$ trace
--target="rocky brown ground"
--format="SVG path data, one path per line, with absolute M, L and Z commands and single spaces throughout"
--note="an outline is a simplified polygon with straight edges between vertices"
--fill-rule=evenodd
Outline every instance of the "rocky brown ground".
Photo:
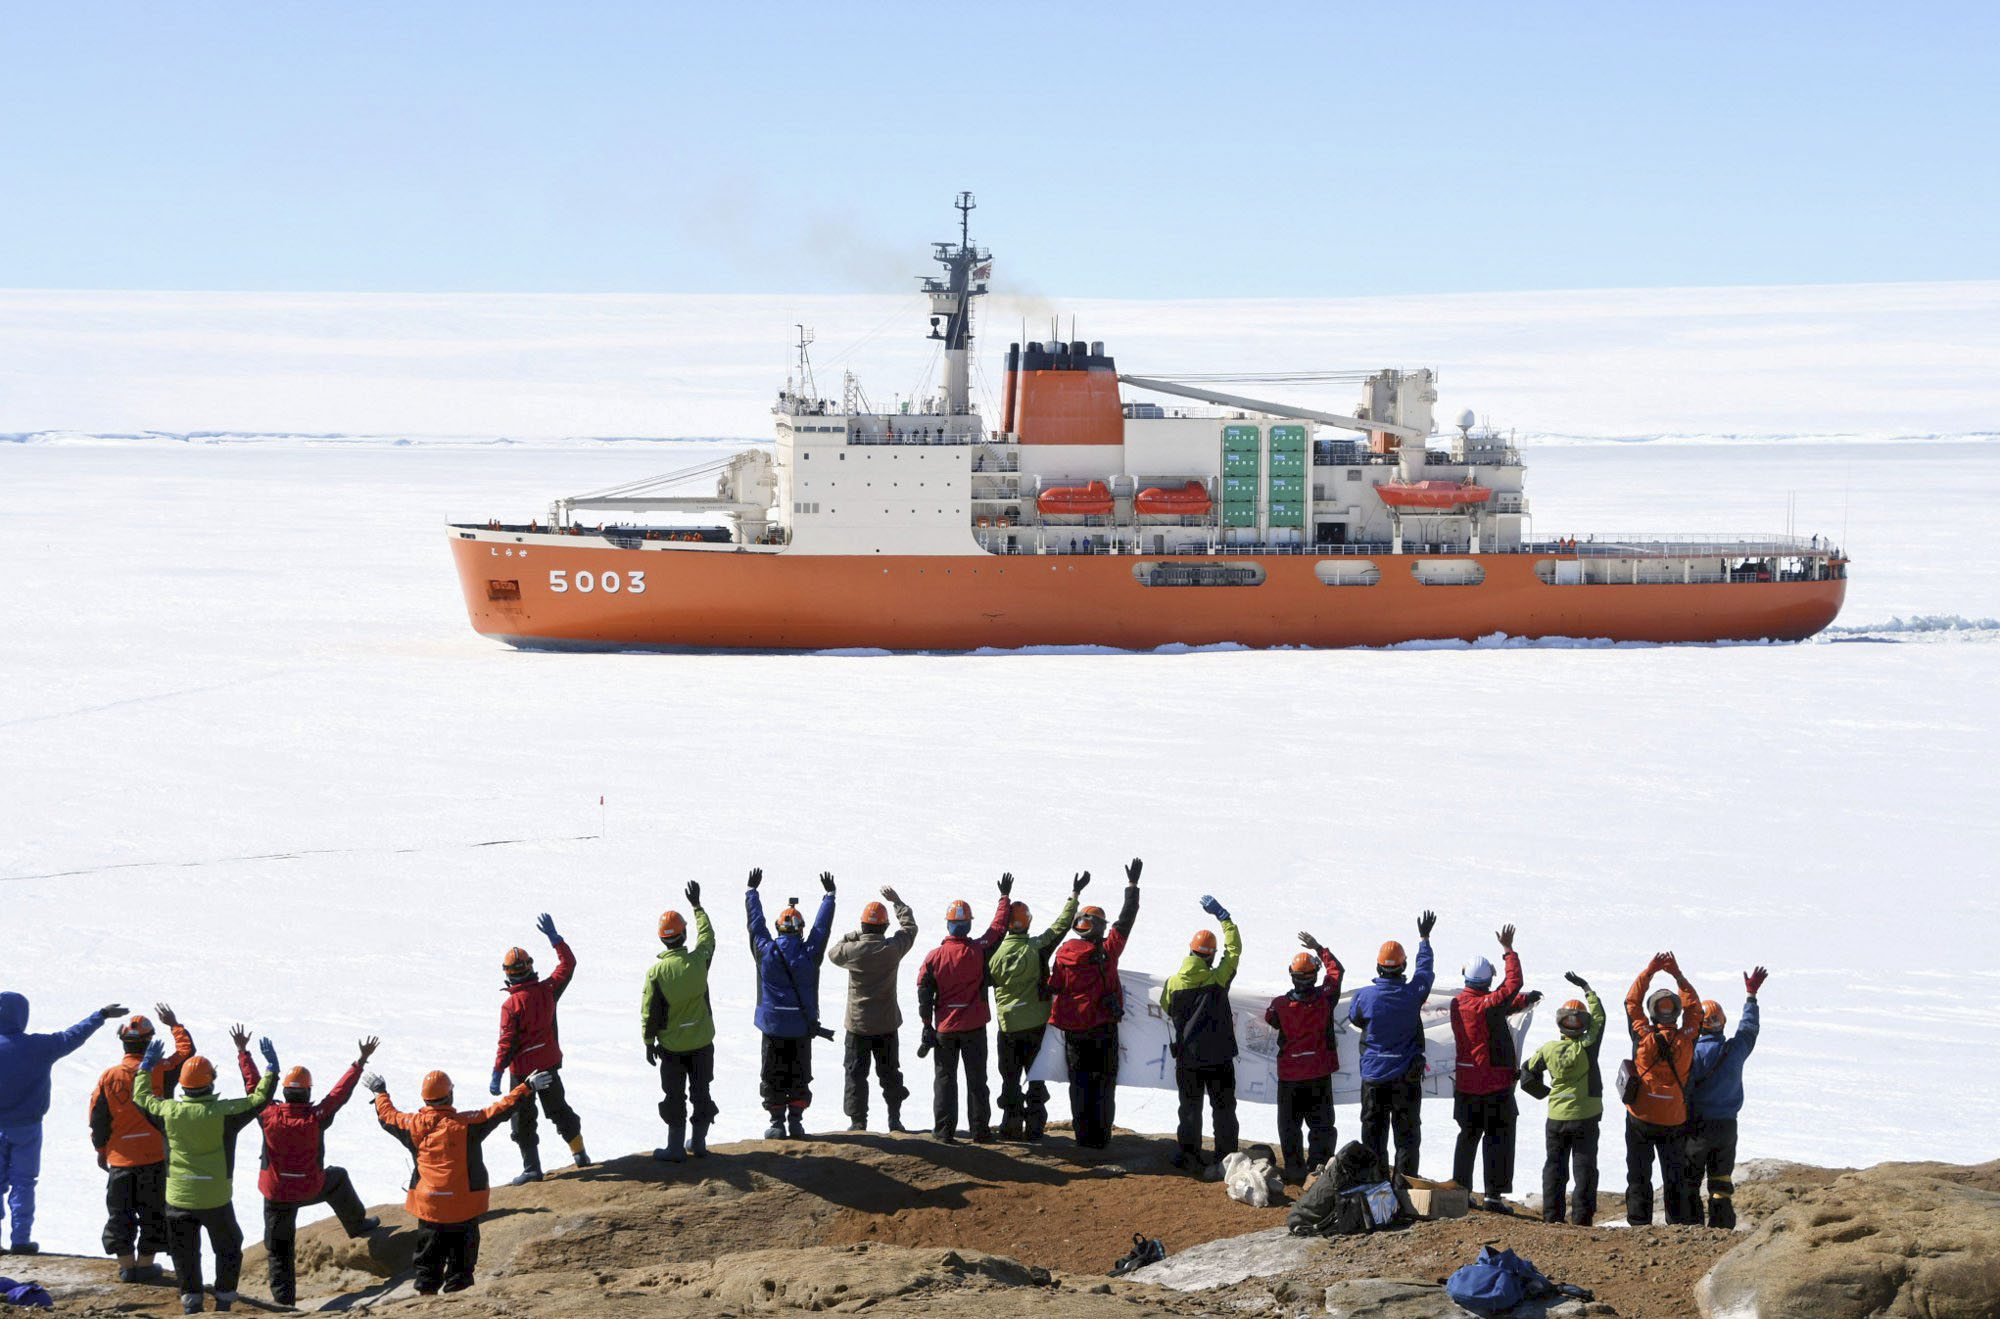
M 1588 1287 L 1626 1319 L 1679 1319 L 1695 1313 L 1695 1283 L 1748 1235 L 1695 1228 L 1579 1229 L 1486 1213 L 1374 1236 L 1307 1242 L 1280 1274 L 1193 1293 L 1105 1278 L 1135 1230 L 1163 1238 L 1171 1251 L 1282 1226 L 1284 1206 L 1258 1211 L 1228 1200 L 1219 1185 L 1175 1173 L 1165 1162 L 1166 1141 L 1122 1134 L 1104 1156 L 1082 1159 L 1066 1138 L 1037 1147 L 941 1146 L 925 1138 L 866 1135 L 722 1146 L 708 1160 L 670 1167 L 638 1155 L 527 1187 L 499 1189 L 484 1229 L 479 1285 L 458 1297 L 415 1299 L 408 1278 L 413 1226 L 399 1208 L 380 1209 L 387 1229 L 368 1242 L 348 1242 L 329 1221 L 300 1231 L 300 1289 L 306 1308 L 527 1317 L 576 1312 L 681 1316 L 747 1316 L 806 1310 L 889 1315 L 1076 1316 L 1318 1313 L 1326 1283 L 1374 1276 L 1437 1283 L 1488 1243 L 1514 1248 L 1555 1278 Z M 107 1260 L 42 1257 L 32 1271 L 57 1294 L 61 1312 L 93 1315 L 178 1313 L 174 1289 L 117 1286 Z M 1821 1216 L 1841 1173 L 1787 1167 L 1744 1188 L 1745 1218 L 1810 1209 Z M 264 1296 L 262 1250 L 253 1246 L 245 1266 L 244 1301 Z

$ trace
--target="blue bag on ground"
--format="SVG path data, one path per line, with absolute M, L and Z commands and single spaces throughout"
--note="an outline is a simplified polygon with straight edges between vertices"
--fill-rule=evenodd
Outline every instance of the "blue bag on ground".
M 1555 1286 L 1529 1262 L 1511 1250 L 1497 1251 L 1490 1247 L 1483 1247 L 1475 1262 L 1457 1269 L 1446 1282 L 1447 1293 L 1458 1305 L 1482 1315 L 1503 1314 L 1526 1300 L 1553 1294 Z
M 53 1302 L 49 1293 L 40 1284 L 30 1281 L 18 1282 L 10 1278 L 0 1277 L 0 1299 L 13 1305 L 49 1309 L 53 1309 Z

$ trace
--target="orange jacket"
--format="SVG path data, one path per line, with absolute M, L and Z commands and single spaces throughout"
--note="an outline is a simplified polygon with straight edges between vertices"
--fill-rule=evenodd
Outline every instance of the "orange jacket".
M 1657 957 L 1634 982 L 1626 996 L 1625 1007 L 1634 1048 L 1633 1065 L 1640 1078 L 1639 1095 L 1627 1110 L 1638 1120 L 1661 1126 L 1679 1126 L 1688 1120 L 1686 1085 L 1704 1012 L 1698 994 L 1678 970 L 1674 972 L 1683 1008 L 1680 1024 L 1656 1028 L 1646 1016 L 1645 1000 L 1649 983 L 1665 967 Z
M 143 1167 L 161 1163 L 167 1158 L 163 1133 L 132 1101 L 132 1079 L 139 1069 L 140 1056 L 128 1053 L 101 1075 L 91 1096 L 89 1118 L 93 1145 L 110 1167 Z M 155 1097 L 171 1098 L 182 1065 L 195 1052 L 190 1035 L 182 1026 L 171 1026 L 175 1051 L 151 1070 L 150 1079 Z
M 386 1092 L 375 1095 L 375 1107 L 380 1125 L 397 1138 L 412 1155 L 415 1165 L 405 1202 L 406 1211 L 421 1221 L 449 1226 L 470 1221 L 485 1213 L 489 1205 L 489 1182 L 480 1149 L 482 1140 L 531 1093 L 525 1082 L 484 1110 L 468 1113 L 445 1107 L 426 1106 L 408 1114 L 397 1111 Z

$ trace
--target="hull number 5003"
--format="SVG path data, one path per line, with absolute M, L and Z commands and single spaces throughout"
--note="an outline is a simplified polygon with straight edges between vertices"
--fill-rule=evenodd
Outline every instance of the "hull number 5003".
M 574 591 L 580 593 L 602 592 L 607 594 L 626 593 L 636 595 L 646 591 L 646 570 L 611 571 L 595 574 L 585 569 L 572 572 L 556 569 L 549 572 L 549 589 L 558 594 Z

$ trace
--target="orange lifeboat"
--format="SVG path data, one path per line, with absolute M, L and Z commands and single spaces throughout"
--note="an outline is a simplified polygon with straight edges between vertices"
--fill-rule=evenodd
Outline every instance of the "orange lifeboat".
M 1491 488 L 1468 482 L 1426 480 L 1414 483 L 1392 482 L 1378 486 L 1377 490 L 1384 504 L 1401 509 L 1426 510 L 1446 510 L 1468 505 L 1485 503 L 1494 494 Z
M 1141 514 L 1167 514 L 1198 515 L 1207 513 L 1212 504 L 1204 484 L 1190 479 L 1180 488 L 1151 487 L 1140 491 L 1135 500 L 1136 511 Z
M 1102 515 L 1113 511 L 1113 498 L 1107 484 L 1102 481 L 1092 481 L 1088 485 L 1080 486 L 1054 487 L 1043 491 L 1037 496 L 1037 508 L 1041 513 L 1059 515 Z

